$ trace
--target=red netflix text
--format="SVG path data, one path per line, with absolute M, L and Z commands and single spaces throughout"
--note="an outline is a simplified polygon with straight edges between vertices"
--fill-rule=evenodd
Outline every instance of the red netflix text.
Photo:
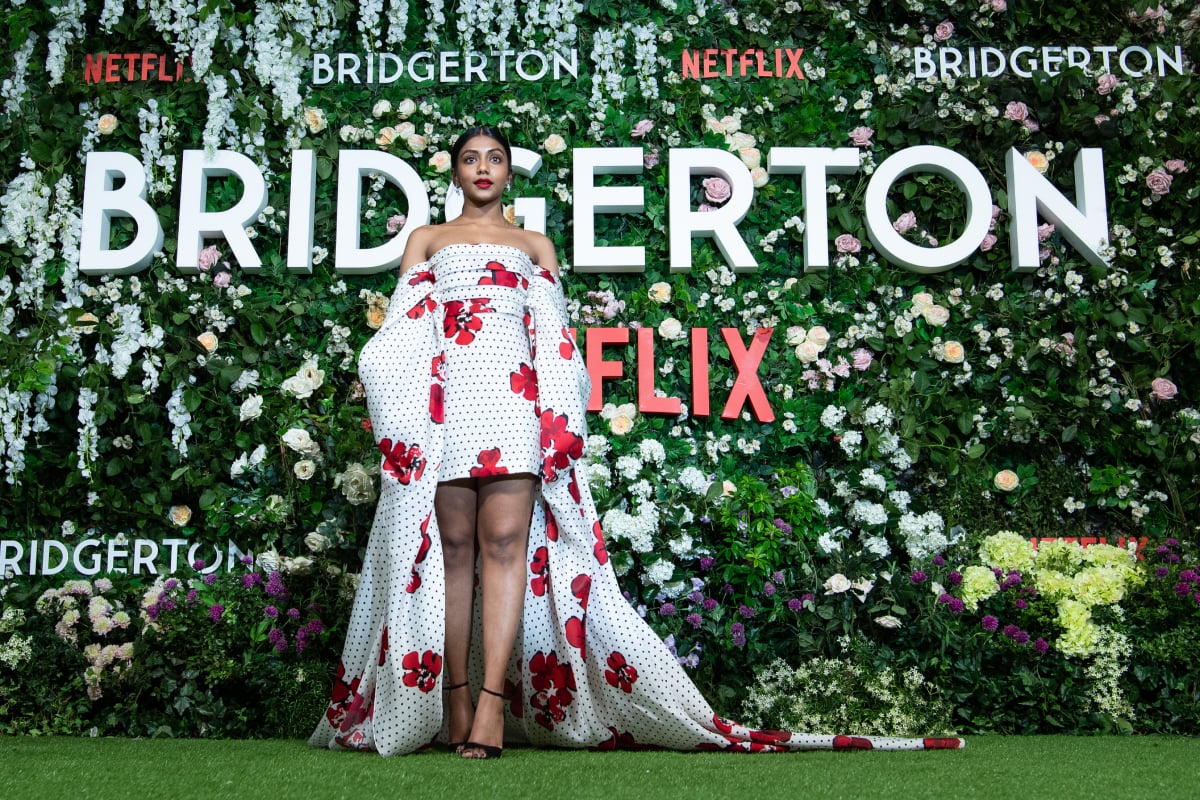
M 84 74 L 85 80 L 88 84 L 145 81 L 173 82 L 193 80 L 191 76 L 185 76 L 185 64 L 183 60 L 163 55 L 151 53 L 110 53 L 108 54 L 87 54 L 85 58 Z
M 681 69 L 683 78 L 702 79 L 739 76 L 743 77 L 807 79 L 799 63 L 805 48 L 777 48 L 773 51 L 758 49 L 748 49 L 742 50 L 727 48 L 723 49 L 684 50 L 681 57 L 682 63 Z

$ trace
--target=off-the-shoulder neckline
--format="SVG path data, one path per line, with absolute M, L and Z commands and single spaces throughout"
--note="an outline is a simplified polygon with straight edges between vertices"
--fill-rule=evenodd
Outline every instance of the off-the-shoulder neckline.
M 474 243 L 468 242 L 461 242 L 444 245 L 428 257 L 427 263 L 433 262 L 439 254 L 448 249 L 459 247 L 481 247 L 502 248 L 514 251 L 520 254 L 531 266 L 535 264 L 530 256 L 523 248 L 513 245 L 485 242 Z

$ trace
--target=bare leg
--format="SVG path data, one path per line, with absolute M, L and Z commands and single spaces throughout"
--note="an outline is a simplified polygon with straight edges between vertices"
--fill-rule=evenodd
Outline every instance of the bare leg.
M 523 609 L 528 533 L 537 479 L 529 474 L 480 480 L 478 489 L 477 534 L 482 558 L 482 620 L 484 667 L 483 687 L 496 692 L 503 692 L 505 675 Z M 485 692 L 480 694 L 470 737 L 472 743 L 500 746 L 503 740 L 504 700 Z M 463 751 L 464 757 L 482 757 L 483 751 L 470 748 Z
M 442 546 L 445 576 L 445 670 L 442 682 L 443 689 L 465 683 L 468 679 L 468 658 L 471 636 L 474 581 L 476 512 L 478 499 L 472 478 L 438 484 L 435 507 Z M 449 743 L 465 742 L 473 721 L 470 686 L 449 691 Z

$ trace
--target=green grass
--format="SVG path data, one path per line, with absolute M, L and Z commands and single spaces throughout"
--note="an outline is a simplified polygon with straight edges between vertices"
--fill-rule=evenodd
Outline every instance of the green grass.
M 46 737 L 0 737 L 0 796 L 3 800 L 88 799 L 215 800 L 225 798 L 259 800 L 345 798 L 400 798 L 464 800 L 535 797 L 568 800 L 643 798 L 750 800 L 757 798 L 918 800 L 922 798 L 1049 798 L 1053 800 L 1197 797 L 1200 739 L 1177 737 L 985 737 L 970 737 L 966 750 L 904 753 L 865 752 L 768 754 L 550 751 L 510 747 L 499 762 L 466 762 L 443 750 L 385 759 L 372 754 L 313 751 L 297 740 L 248 741 L 89 739 Z

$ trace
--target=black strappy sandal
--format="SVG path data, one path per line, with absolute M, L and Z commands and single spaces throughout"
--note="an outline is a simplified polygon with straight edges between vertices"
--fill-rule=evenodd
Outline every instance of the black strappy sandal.
M 463 744 L 460 754 L 469 749 L 473 749 L 482 752 L 482 756 L 469 756 L 463 755 L 463 758 L 478 760 L 498 759 L 502 756 L 503 750 L 503 746 L 494 746 L 468 741 Z M 490 690 L 485 687 L 481 687 L 480 691 L 494 696 L 504 700 L 506 699 L 504 694 Z
M 443 692 L 447 694 L 459 689 L 469 687 L 469 682 L 465 681 L 460 683 L 443 687 Z M 457 754 L 461 753 L 467 743 L 465 742 L 449 742 L 448 747 Z M 471 705 L 474 709 L 474 704 Z

